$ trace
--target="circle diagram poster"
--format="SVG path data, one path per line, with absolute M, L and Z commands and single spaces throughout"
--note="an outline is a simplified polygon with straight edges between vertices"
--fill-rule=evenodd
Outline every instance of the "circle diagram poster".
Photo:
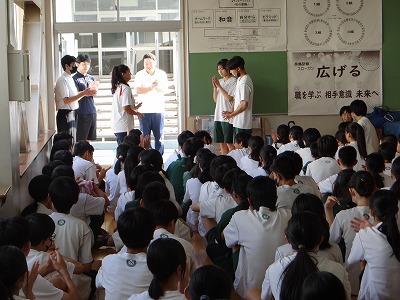
M 382 45 L 382 0 L 287 0 L 287 24 L 288 30 L 287 34 L 288 42 L 287 46 L 288 50 L 350 50 L 381 49 Z

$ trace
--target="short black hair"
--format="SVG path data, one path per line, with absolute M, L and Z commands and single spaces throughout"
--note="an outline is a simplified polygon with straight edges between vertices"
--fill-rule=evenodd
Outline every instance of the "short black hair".
M 123 143 L 128 143 L 134 146 L 139 146 L 140 144 L 140 137 L 134 134 L 130 135 L 128 135 L 123 138 Z
M 222 66 L 225 70 L 226 68 L 226 64 L 227 66 L 228 59 L 224 58 L 220 60 L 219 60 L 217 64 L 217 68 L 218 66 Z
M 318 152 L 320 157 L 334 157 L 338 148 L 338 144 L 336 138 L 330 135 L 325 135 L 320 138 L 319 138 L 317 142 L 318 148 Z
M 53 144 L 60 140 L 68 140 L 72 146 L 74 142 L 74 139 L 72 135 L 67 132 L 57 132 L 53 137 Z
M 175 205 L 170 201 L 166 199 L 160 199 L 157 203 L 156 205 L 150 205 L 150 207 L 146 207 L 151 213 L 153 216 L 156 226 L 158 226 L 167 227 L 171 221 L 175 221 L 176 222 L 179 216 L 178 210 L 177 209 Z
M 71 149 L 71 145 L 68 140 L 60 140 L 56 142 L 55 142 L 52 147 L 50 155 L 50 160 L 54 160 L 54 158 L 53 157 L 56 152 L 60 150 L 65 150 L 69 151 Z
M 73 154 L 75 156 L 82 156 L 88 151 L 92 153 L 94 152 L 94 148 L 89 142 L 85 141 L 79 141 L 75 144 Z
M 343 106 L 340 108 L 339 115 L 340 117 L 343 113 L 348 112 L 346 113 L 351 113 L 351 109 L 350 106 Z
M 246 191 L 248 183 L 253 179 L 251 176 L 244 172 L 245 173 L 240 174 L 233 180 L 232 187 L 233 193 L 234 191 L 241 200 L 243 203 L 243 201 L 248 202 L 247 200 L 247 196 Z
M 227 65 L 227 69 L 231 70 L 235 69 L 239 67 L 243 69 L 245 64 L 245 63 L 244 59 L 240 56 L 235 56 L 228 60 Z
M 131 172 L 129 178 L 128 176 L 127 185 L 131 190 L 136 190 L 137 185 L 140 177 L 146 172 L 150 171 L 154 172 L 156 171 L 155 167 L 149 164 L 140 164 L 142 165 L 137 165 Z
M 383 157 L 385 161 L 391 161 L 395 158 L 397 150 L 397 144 L 394 144 L 390 142 L 384 142 L 379 145 L 379 149 L 378 151 Z
M 29 195 L 33 198 L 35 202 L 41 202 L 45 200 L 47 198 L 48 194 L 48 190 L 50 185 L 52 181 L 51 177 L 47 175 L 39 175 L 34 177 L 30 180 L 30 181 L 28 185 L 28 191 Z
M 233 170 L 231 169 L 235 169 L 239 168 L 234 164 L 228 163 L 220 165 L 215 169 L 214 176 L 214 180 L 218 185 L 221 188 L 225 188 L 224 182 L 223 180 L 228 171 Z M 230 180 L 227 178 L 225 182 L 225 184 L 229 185 L 229 181 L 230 183 L 230 185 L 232 184 L 231 180 Z M 228 186 L 227 185 L 228 190 L 232 187 L 230 186 Z
M 59 150 L 55 152 L 52 158 L 52 160 L 58 160 L 63 162 L 68 166 L 72 167 L 73 163 L 73 157 L 72 153 L 68 150 Z
M 145 208 L 138 207 L 136 208 L 130 208 L 124 211 L 119 218 L 117 222 L 117 228 L 122 241 L 127 248 L 134 249 L 143 248 L 148 246 L 150 242 L 153 238 L 154 231 L 156 226 L 152 214 Z
M 235 142 L 238 144 L 242 144 L 243 147 L 246 148 L 248 147 L 248 142 L 251 136 L 249 133 L 242 131 L 243 132 L 238 132 L 235 136 Z
M 194 137 L 194 136 L 193 132 L 192 132 L 188 130 L 185 130 L 183 131 L 179 134 L 177 140 L 178 140 L 178 144 L 181 148 L 185 142 L 188 138 Z
M 254 209 L 258 210 L 261 206 L 269 208 L 272 212 L 276 210 L 277 195 L 277 191 L 275 181 L 268 177 L 259 176 L 254 178 L 248 183 L 246 191 L 250 204 Z
M 241 174 L 247 174 L 243 170 L 236 166 L 234 166 L 224 173 L 221 184 L 218 184 L 220 188 L 224 188 L 228 193 L 232 194 L 233 190 L 233 183 L 237 177 Z M 217 168 L 216 173 L 218 173 L 221 167 L 221 166 Z M 229 167 L 229 163 L 227 166 L 226 164 L 222 166 L 226 166 Z M 224 169 L 223 167 L 222 170 Z
M 170 193 L 168 189 L 165 184 L 166 183 L 155 182 L 151 182 L 146 185 L 142 194 L 142 198 L 143 204 L 145 208 L 148 208 L 159 201 L 161 199 L 170 199 Z
M 196 137 L 202 139 L 204 142 L 204 138 L 206 140 L 207 144 L 211 144 L 212 142 L 212 138 L 209 132 L 205 130 L 199 130 L 194 133 L 194 137 Z
M 59 177 L 64 176 L 74 179 L 75 177 L 73 168 L 71 166 L 63 165 L 62 165 L 57 167 L 53 170 L 51 178 L 53 180 Z
M 314 128 L 307 128 L 304 132 L 302 136 L 303 142 L 304 140 L 305 147 L 310 147 L 311 143 L 316 142 L 321 136 L 321 135 L 318 129 Z
M 129 131 L 129 135 L 135 135 L 139 137 L 139 139 L 142 134 L 142 131 L 139 129 L 133 129 Z
M 147 58 L 149 58 L 153 60 L 153 61 L 157 61 L 157 59 L 155 55 L 153 53 L 149 52 L 147 53 L 145 53 L 143 57 L 143 60 Z
M 83 62 L 87 62 L 91 63 L 91 59 L 89 55 L 85 54 L 79 54 L 76 59 L 77 62 L 79 63 Z
M 28 222 L 25 218 L 18 216 L 14 217 L 4 217 L 0 218 L 0 246 L 12 245 L 17 247 L 20 249 L 30 241 L 30 227 Z
M 63 162 L 58 160 L 55 160 L 51 161 L 42 168 L 42 174 L 51 177 L 52 175 L 53 170 L 57 167 L 63 165 L 67 165 Z
M 74 62 L 76 62 L 76 58 L 74 56 L 68 55 L 66 55 L 61 58 L 61 64 L 64 71 L 66 70 L 65 65 L 69 65 Z
M 365 116 L 367 113 L 367 107 L 366 103 L 362 100 L 361 100 L 355 99 L 357 100 L 353 100 L 350 105 L 351 112 L 352 112 L 357 116 Z
M 341 148 L 340 148 L 338 152 L 338 156 L 342 164 L 347 167 L 352 167 L 356 164 L 357 156 L 357 152 L 355 148 L 351 146 L 345 146 Z
M 295 162 L 292 156 L 286 154 L 282 155 L 284 153 L 282 153 L 275 158 L 271 166 L 271 172 L 281 175 L 284 179 L 288 180 L 290 179 L 294 179 L 297 174 L 295 166 Z
M 140 199 L 142 198 L 142 194 L 145 188 L 149 183 L 154 182 L 158 182 L 166 184 L 164 179 L 158 172 L 152 171 L 147 171 L 142 174 L 139 178 L 135 189 L 135 197 L 136 199 Z
M 60 213 L 64 213 L 68 214 L 72 206 L 78 201 L 80 190 L 78 185 L 74 179 L 64 176 L 62 176 L 55 179 L 51 184 L 49 188 L 49 195 L 56 210 Z
M 30 232 L 30 239 L 32 246 L 36 246 L 40 244 L 40 243 L 48 238 L 52 237 L 55 230 L 55 224 L 53 220 L 49 215 L 41 213 L 35 213 L 26 217 L 31 229 Z

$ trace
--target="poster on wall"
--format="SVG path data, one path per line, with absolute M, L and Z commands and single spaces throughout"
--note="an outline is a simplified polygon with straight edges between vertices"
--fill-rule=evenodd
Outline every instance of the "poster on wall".
M 189 53 L 220 52 L 256 52 L 286 50 L 286 1 L 275 0 L 189 0 L 188 4 Z
M 374 49 L 381 49 L 382 45 L 382 0 L 287 0 L 288 50 L 296 51 L 301 50 L 351 50 Z
M 340 107 L 350 104 L 353 99 L 360 99 L 366 102 L 368 107 L 373 107 L 378 105 L 382 105 L 382 74 L 381 51 L 346 51 L 324 52 L 288 52 L 288 115 L 334 115 L 339 113 Z

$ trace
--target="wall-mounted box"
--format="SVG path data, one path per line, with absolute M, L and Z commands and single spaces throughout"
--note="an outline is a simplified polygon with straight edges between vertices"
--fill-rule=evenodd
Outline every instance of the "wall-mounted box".
M 8 67 L 9 89 L 9 97 L 10 101 L 30 101 L 31 92 L 29 72 L 29 55 L 28 51 L 21 51 L 13 50 L 8 52 Z

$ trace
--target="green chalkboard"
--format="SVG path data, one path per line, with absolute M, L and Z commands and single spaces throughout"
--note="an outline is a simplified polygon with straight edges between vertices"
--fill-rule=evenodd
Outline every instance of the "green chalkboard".
M 211 76 L 218 76 L 217 68 L 216 64 L 220 59 L 225 58 L 229 59 L 235 55 L 239 55 L 243 57 L 245 61 L 245 67 L 247 72 L 253 80 L 254 88 L 254 97 L 253 114 L 282 113 L 287 113 L 288 109 L 287 98 L 287 57 L 286 52 L 247 52 L 243 53 L 213 53 L 189 54 L 189 91 L 190 97 L 189 110 L 191 116 L 202 115 L 213 115 L 215 107 L 212 96 L 212 91 Z
M 400 22 L 399 14 L 400 8 L 400 1 L 383 1 L 383 47 L 382 51 L 383 69 L 383 103 L 391 109 L 394 110 L 400 110 L 400 78 L 399 74 L 400 70 L 400 59 L 399 55 L 400 47 L 400 40 L 399 36 Z

